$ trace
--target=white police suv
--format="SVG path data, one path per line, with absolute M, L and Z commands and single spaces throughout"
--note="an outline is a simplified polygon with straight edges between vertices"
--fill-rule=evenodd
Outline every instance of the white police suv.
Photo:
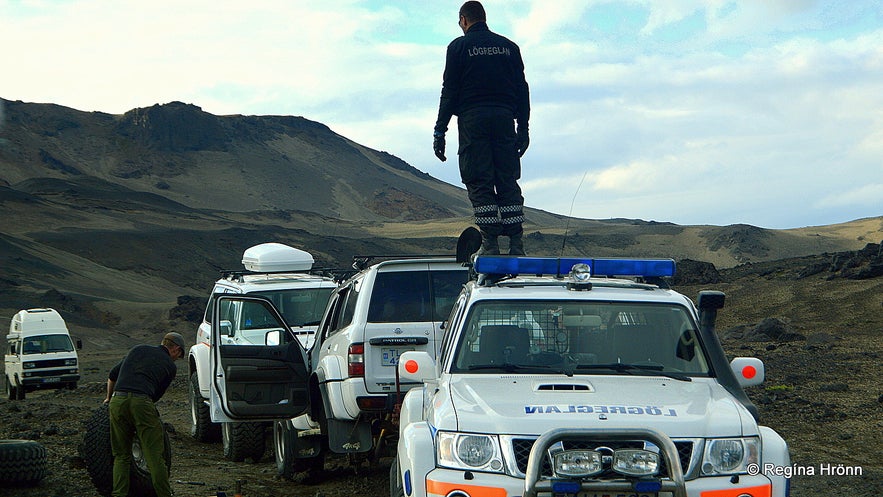
M 584 497 L 615 496 L 646 497 L 781 497 L 789 495 L 789 480 L 760 469 L 791 464 L 786 442 L 773 430 L 757 423 L 757 411 L 741 388 L 763 382 L 764 364 L 756 358 L 737 358 L 728 364 L 714 331 L 716 312 L 725 303 L 722 292 L 700 292 L 697 306 L 688 298 L 666 287 L 664 277 L 674 275 L 673 260 L 546 258 L 477 256 L 474 260 L 475 280 L 468 283 L 451 310 L 437 358 L 421 350 L 402 353 L 397 364 L 401 381 L 424 383 L 406 394 L 401 411 L 397 456 L 391 467 L 390 496 L 443 496 L 447 497 L 569 495 Z
M 211 382 L 215 375 L 210 364 L 210 357 L 213 343 L 222 344 L 254 372 L 247 381 L 250 386 L 249 397 L 261 396 L 257 386 L 266 362 L 259 352 L 265 344 L 267 333 L 281 329 L 276 319 L 279 314 L 302 347 L 307 348 L 312 344 L 317 327 L 330 297 L 337 285 L 333 278 L 313 273 L 314 258 L 308 252 L 279 243 L 264 243 L 246 249 L 242 256 L 243 270 L 223 271 L 222 277 L 214 284 L 203 322 L 198 327 L 195 344 L 190 348 L 188 362 L 190 378 L 189 396 L 191 417 L 191 434 L 197 441 L 210 442 L 222 438 L 225 457 L 236 462 L 248 458 L 259 460 L 265 452 L 265 423 L 240 422 L 230 419 L 211 420 L 209 403 Z M 248 295 L 262 297 L 272 302 L 278 314 L 270 314 L 262 307 L 245 305 L 236 301 L 218 301 L 222 295 Z M 280 371 L 266 370 L 271 375 Z M 212 323 L 212 316 L 217 316 L 216 323 Z
M 353 464 L 378 459 L 387 447 L 395 448 L 397 410 L 405 391 L 422 383 L 398 381 L 396 365 L 399 355 L 407 351 L 421 351 L 434 358 L 440 346 L 442 322 L 468 279 L 468 269 L 448 256 L 385 259 L 370 265 L 367 257 L 356 273 L 333 290 L 311 347 L 296 339 L 277 302 L 248 296 L 220 295 L 214 313 L 207 313 L 213 320 L 212 328 L 226 328 L 223 309 L 230 307 L 265 317 L 271 324 L 260 328 L 260 335 L 251 337 L 249 347 L 234 346 L 221 335 L 211 337 L 211 419 L 215 421 L 273 421 L 274 445 L 278 472 L 287 478 L 304 471 L 312 472 L 323 467 L 325 452 L 346 453 Z

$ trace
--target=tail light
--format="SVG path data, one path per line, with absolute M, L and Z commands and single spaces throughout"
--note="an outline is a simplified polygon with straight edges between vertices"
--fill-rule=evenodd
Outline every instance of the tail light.
M 359 377 L 365 377 L 364 351 L 364 343 L 352 343 L 348 349 L 348 374 L 350 378 Z

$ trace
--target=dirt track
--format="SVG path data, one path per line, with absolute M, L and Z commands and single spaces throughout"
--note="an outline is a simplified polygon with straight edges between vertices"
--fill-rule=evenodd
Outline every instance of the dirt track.
M 327 461 L 324 482 L 313 484 L 300 484 L 277 477 L 272 451 L 272 439 L 267 440 L 268 451 L 260 462 L 233 463 L 223 458 L 221 443 L 203 444 L 193 441 L 189 435 L 189 413 L 187 401 L 187 384 L 183 375 L 178 376 L 165 396 L 157 405 L 165 422 L 173 428 L 170 437 L 172 445 L 172 487 L 178 497 L 204 497 L 216 494 L 220 488 L 232 496 L 238 479 L 242 481 L 243 497 L 247 497 L 387 495 L 389 459 L 383 459 L 376 468 L 361 467 L 359 475 L 347 465 L 344 458 L 332 458 Z M 90 480 L 79 451 L 83 433 L 83 423 L 104 398 L 104 386 L 96 367 L 75 391 L 62 390 L 29 393 L 25 401 L 0 400 L 0 439 L 37 439 L 47 448 L 49 463 L 48 475 L 36 487 L 16 487 L 12 495 L 23 497 L 82 497 L 98 495 Z M 200 482 L 203 486 L 178 482 Z

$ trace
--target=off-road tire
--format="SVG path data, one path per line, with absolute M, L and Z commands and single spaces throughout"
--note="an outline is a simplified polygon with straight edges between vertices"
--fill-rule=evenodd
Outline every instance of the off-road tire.
M 211 422 L 210 410 L 209 406 L 205 404 L 204 400 L 200 392 L 197 372 L 191 373 L 189 384 L 189 404 L 191 415 L 191 423 L 190 434 L 197 441 L 205 443 L 218 442 L 221 438 L 221 425 Z
M 36 441 L 28 440 L 0 440 L 0 486 L 29 485 L 35 484 L 44 478 L 47 470 L 47 453 L 45 447 Z
M 390 497 L 404 497 L 404 490 L 400 476 L 398 459 L 396 455 L 390 466 L 389 484 L 390 486 Z
M 241 462 L 246 459 L 250 459 L 254 462 L 258 462 L 263 456 L 266 448 L 265 433 L 265 425 L 260 422 L 233 422 L 229 423 L 223 423 L 222 432 L 223 451 L 225 458 L 234 462 Z
M 93 484 L 101 495 L 110 496 L 113 483 L 113 457 L 111 448 L 109 411 L 107 405 L 102 405 L 94 411 L 90 418 L 86 420 L 84 438 L 80 451 Z M 147 467 L 143 460 L 138 457 L 133 457 L 130 475 L 130 496 L 151 497 L 156 496 Z M 163 455 L 167 468 L 171 469 L 171 446 L 168 433 L 164 431 L 164 448 Z M 139 439 L 135 436 L 133 451 L 133 455 L 140 454 Z
M 292 428 L 290 422 L 286 420 L 278 420 L 273 422 L 273 433 L 275 460 L 278 475 L 288 480 L 295 480 L 300 473 L 307 473 L 305 480 L 316 479 L 324 469 L 325 454 L 324 450 L 320 450 L 317 456 L 309 458 L 298 458 L 293 454 L 294 440 L 298 435 L 296 429 Z

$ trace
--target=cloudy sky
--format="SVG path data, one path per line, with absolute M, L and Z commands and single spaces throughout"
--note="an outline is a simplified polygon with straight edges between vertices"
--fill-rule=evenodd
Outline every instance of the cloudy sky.
M 878 0 L 598 0 L 570 1 L 484 0 L 490 27 L 521 45 L 532 96 L 531 145 L 524 158 L 522 184 L 528 206 L 589 219 L 632 218 L 688 224 L 749 224 L 770 228 L 814 227 L 883 214 L 883 4 Z M 457 11 L 462 1 L 230 0 L 0 0 L 0 97 L 119 114 L 133 108 L 174 101 L 190 102 L 213 114 L 297 115 L 318 121 L 354 141 L 396 155 L 417 168 L 450 183 L 460 185 L 456 161 L 439 162 L 430 150 L 447 44 L 459 34 Z M 448 132 L 449 150 L 456 146 L 456 132 Z

